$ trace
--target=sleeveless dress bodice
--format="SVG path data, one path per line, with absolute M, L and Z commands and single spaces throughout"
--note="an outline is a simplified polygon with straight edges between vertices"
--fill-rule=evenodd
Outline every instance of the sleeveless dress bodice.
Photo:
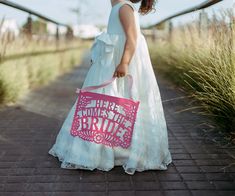
M 120 34 L 125 35 L 125 33 L 119 17 L 119 11 L 122 5 L 127 4 L 131 6 L 134 11 L 135 20 L 136 28 L 139 34 L 141 32 L 140 30 L 139 17 L 137 9 L 135 7 L 132 2 L 128 1 L 123 1 L 116 4 L 112 7 L 111 12 L 109 18 L 107 29 L 107 33 L 114 34 Z

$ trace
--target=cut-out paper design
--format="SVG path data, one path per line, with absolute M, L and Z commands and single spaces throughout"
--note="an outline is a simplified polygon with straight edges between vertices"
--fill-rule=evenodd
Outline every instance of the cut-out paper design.
M 115 78 L 105 83 L 98 86 L 88 87 L 84 89 L 78 89 L 78 97 L 75 111 L 72 126 L 70 132 L 73 137 L 77 136 L 87 141 L 94 142 L 98 144 L 103 144 L 112 147 L 118 147 L 127 148 L 130 146 L 136 118 L 139 105 L 140 101 L 134 101 L 131 97 L 131 99 L 117 97 L 99 93 L 89 92 L 88 90 L 100 88 L 112 82 Z

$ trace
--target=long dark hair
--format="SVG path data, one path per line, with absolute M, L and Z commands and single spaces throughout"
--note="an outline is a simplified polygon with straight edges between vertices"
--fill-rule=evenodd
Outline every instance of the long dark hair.
M 129 0 L 133 3 L 137 3 L 141 2 L 140 8 L 139 9 L 139 13 L 141 13 L 143 15 L 147 14 L 153 10 L 155 10 L 155 8 L 156 0 Z

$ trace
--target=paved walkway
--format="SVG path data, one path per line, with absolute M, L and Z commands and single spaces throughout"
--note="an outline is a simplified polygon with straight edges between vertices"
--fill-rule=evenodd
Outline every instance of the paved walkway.
M 205 137 L 203 129 L 208 128 L 201 125 L 204 119 L 189 111 L 185 112 L 176 112 L 185 108 L 190 99 L 179 99 L 172 101 L 173 98 L 184 96 L 182 92 L 164 79 L 157 75 L 157 78 L 161 91 L 168 128 L 170 150 L 173 157 L 173 163 L 170 164 L 167 171 L 162 171 L 156 170 L 141 172 L 137 172 L 132 176 L 125 174 L 121 166 L 117 166 L 109 172 L 80 170 L 68 170 L 60 168 L 60 164 L 57 159 L 48 154 L 48 150 L 52 145 L 66 115 L 76 98 L 74 89 L 81 86 L 88 68 L 88 55 L 80 67 L 79 65 L 72 73 L 66 74 L 59 78 L 48 86 L 36 89 L 20 100 L 16 106 L 6 107 L 2 108 L 0 112 L 0 196 L 14 195 L 18 196 L 25 195 L 36 196 L 40 195 L 57 196 L 106 196 L 104 195 L 117 196 L 121 195 L 130 196 L 170 196 L 174 195 L 181 196 L 218 196 L 235 196 L 235 165 L 222 169 L 230 163 L 235 161 L 232 157 L 235 153 L 235 147 L 231 148 L 218 146 L 213 142 Z

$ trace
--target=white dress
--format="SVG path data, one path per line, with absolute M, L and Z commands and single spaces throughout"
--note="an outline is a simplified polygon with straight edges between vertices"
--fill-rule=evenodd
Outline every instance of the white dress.
M 72 169 L 86 169 L 91 170 L 98 169 L 104 171 L 110 171 L 114 166 L 119 165 L 123 167 L 125 172 L 129 174 L 133 174 L 137 171 L 152 170 L 166 170 L 168 164 L 172 162 L 172 158 L 168 146 L 168 136 L 166 123 L 159 89 L 152 66 L 145 38 L 140 30 L 138 10 L 134 6 L 132 2 L 126 0 L 118 3 L 112 7 L 107 28 L 107 32 L 103 32 L 96 37 L 90 50 L 93 63 L 90 67 L 82 87 L 100 84 L 112 77 L 116 67 L 119 63 L 123 53 L 126 37 L 121 23 L 119 19 L 119 10 L 122 5 L 127 4 L 131 6 L 134 10 L 135 17 L 138 34 L 136 50 L 129 65 L 129 72 L 133 77 L 133 87 L 132 89 L 133 99 L 140 101 L 139 109 L 137 115 L 132 138 L 130 147 L 126 149 L 119 147 L 111 147 L 87 141 L 78 137 L 74 137 L 70 134 L 70 130 L 75 110 L 76 101 L 68 114 L 57 136 L 56 141 L 48 153 L 58 158 L 61 163 L 61 168 Z M 127 82 L 127 77 L 118 78 L 111 84 L 105 87 L 93 91 L 93 92 L 102 93 L 119 97 L 128 97 Z

